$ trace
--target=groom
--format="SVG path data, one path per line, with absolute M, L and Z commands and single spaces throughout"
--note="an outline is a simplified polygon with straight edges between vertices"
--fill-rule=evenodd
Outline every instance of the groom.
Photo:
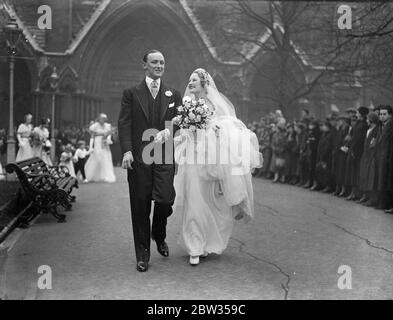
M 175 168 L 173 160 L 173 146 L 170 151 L 172 154 L 166 164 L 167 153 L 163 152 L 162 161 L 152 163 L 146 160 L 143 151 L 146 146 L 152 143 L 162 144 L 162 150 L 166 150 L 165 143 L 173 133 L 165 125 L 165 121 L 170 121 L 177 115 L 177 108 L 181 103 L 181 96 L 177 91 L 166 86 L 161 79 L 165 69 L 165 60 L 163 54 L 156 50 L 151 50 L 143 56 L 143 67 L 146 76 L 140 84 L 124 91 L 122 99 L 118 123 L 119 138 L 123 155 L 122 167 L 128 170 L 128 179 L 134 240 L 138 271 L 143 272 L 147 271 L 150 257 L 150 236 L 156 241 L 158 252 L 165 257 L 169 257 L 169 250 L 165 240 L 167 219 L 172 213 L 172 207 L 175 196 L 175 192 L 173 184 Z M 150 141 L 144 141 L 143 134 L 150 129 L 154 134 Z M 155 201 L 152 228 L 150 224 L 151 200 Z

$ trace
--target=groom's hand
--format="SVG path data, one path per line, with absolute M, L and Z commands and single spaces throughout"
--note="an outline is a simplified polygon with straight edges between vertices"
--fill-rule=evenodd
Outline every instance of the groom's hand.
M 134 160 L 133 156 L 131 151 L 130 151 L 128 152 L 127 152 L 123 155 L 122 166 L 125 169 L 131 169 L 132 171 L 132 164 Z
M 155 137 L 154 142 L 163 144 L 163 143 L 167 141 L 170 135 L 170 133 L 169 129 L 166 128 L 165 130 L 159 131 Z

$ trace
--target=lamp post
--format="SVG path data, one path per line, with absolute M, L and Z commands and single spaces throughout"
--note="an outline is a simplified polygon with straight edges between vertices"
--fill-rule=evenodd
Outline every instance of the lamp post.
M 17 53 L 17 46 L 19 41 L 21 37 L 22 31 L 19 27 L 15 19 L 11 18 L 7 25 L 3 29 L 6 39 L 7 46 L 9 55 L 10 67 L 9 95 L 9 128 L 7 144 L 7 163 L 11 163 L 15 162 L 15 143 L 16 145 L 14 130 L 14 79 L 15 57 Z
M 56 152 L 56 148 L 55 127 L 55 107 L 56 93 L 58 85 L 59 77 L 57 73 L 56 67 L 54 67 L 51 75 L 49 79 L 51 90 L 52 88 L 52 101 L 51 122 L 51 156 L 53 164 L 55 163 Z

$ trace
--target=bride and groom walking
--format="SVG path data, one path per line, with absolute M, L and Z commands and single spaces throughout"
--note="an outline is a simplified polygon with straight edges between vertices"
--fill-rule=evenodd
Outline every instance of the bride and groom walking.
M 179 244 L 189 253 L 191 265 L 198 265 L 200 257 L 204 257 L 211 253 L 220 254 L 225 250 L 232 232 L 234 219 L 249 219 L 253 217 L 253 192 L 250 169 L 261 165 L 262 160 L 256 136 L 236 117 L 233 105 L 217 89 L 211 76 L 204 69 L 196 69 L 190 76 L 185 95 L 195 100 L 203 98 L 213 115 L 207 127 L 203 132 L 209 143 L 207 147 L 202 149 L 195 133 L 173 126 L 165 126 L 179 115 L 183 100 L 179 92 L 167 86 L 161 79 L 165 69 L 165 59 L 162 53 L 153 49 L 143 56 L 143 66 L 146 76 L 140 84 L 124 91 L 118 120 L 119 138 L 123 154 L 122 167 L 127 169 L 134 240 L 138 272 L 147 272 L 150 258 L 150 237 L 156 242 L 158 252 L 165 257 L 169 257 L 169 249 L 165 240 L 167 219 L 173 212 L 182 216 Z M 214 161 L 207 164 L 184 160 L 184 153 L 210 158 L 210 154 L 216 154 L 217 150 L 220 155 L 226 153 L 236 158 L 236 163 Z M 160 146 L 159 161 L 146 161 L 146 148 L 153 143 Z M 249 146 L 244 154 L 234 154 L 231 146 L 232 142 Z M 154 201 L 153 220 L 150 224 L 151 202 Z M 155 136 L 148 140 L 145 135 L 155 129 Z M 178 165 L 175 175 L 175 161 Z M 177 136 L 173 139 L 175 131 Z

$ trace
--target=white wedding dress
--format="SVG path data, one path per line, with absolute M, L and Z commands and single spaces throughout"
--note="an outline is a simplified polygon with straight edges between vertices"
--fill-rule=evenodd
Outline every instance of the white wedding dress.
M 89 151 L 92 150 L 92 152 L 89 157 L 85 165 L 86 179 L 91 182 L 107 182 L 111 183 L 116 181 L 112 159 L 112 156 L 110 148 L 110 144 L 112 144 L 111 137 L 111 133 L 112 131 L 111 126 L 108 122 L 103 125 L 97 122 L 92 124 L 89 129 L 91 133 L 90 146 Z
M 227 100 L 218 93 L 213 81 L 210 76 L 210 85 L 207 97 L 209 107 L 215 109 L 215 115 L 207 130 L 199 130 L 196 134 L 187 129 L 180 129 L 180 135 L 175 138 L 175 160 L 178 165 L 178 169 L 174 181 L 176 196 L 173 207 L 175 215 L 182 215 L 182 222 L 179 243 L 190 256 L 199 256 L 208 253 L 221 254 L 227 246 L 233 229 L 233 219 L 242 217 L 247 221 L 254 216 L 253 197 L 253 190 L 250 169 L 262 166 L 262 158 L 259 152 L 258 141 L 254 133 L 247 129 L 245 125 L 234 115 L 234 109 Z M 217 155 L 223 152 L 229 153 L 233 162 L 217 161 Z M 238 143 L 249 147 L 246 149 L 234 150 L 232 145 Z

